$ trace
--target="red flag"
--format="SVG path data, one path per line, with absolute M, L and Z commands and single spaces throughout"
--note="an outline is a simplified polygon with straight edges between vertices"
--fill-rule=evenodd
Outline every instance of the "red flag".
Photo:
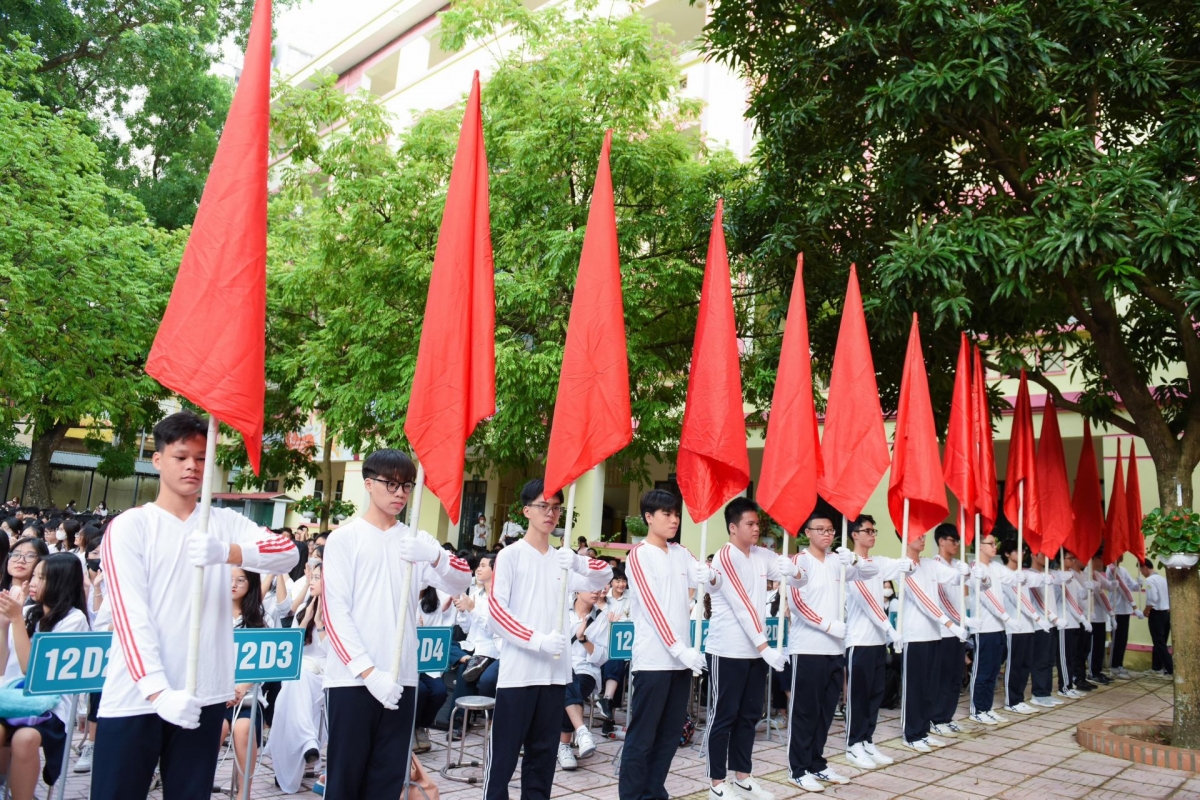
M 242 434 L 252 470 L 259 472 L 264 413 L 267 207 L 267 175 L 271 65 L 271 0 L 257 0 L 242 72 L 224 127 L 166 311 L 147 360 L 146 372 L 163 386 L 177 392 Z
M 975 510 L 980 516 L 982 534 L 992 532 L 997 517 L 998 501 L 997 472 L 995 461 L 990 409 L 986 388 L 986 379 L 978 346 L 974 350 L 974 365 L 972 381 L 972 452 L 974 459 L 974 486 Z
M 972 404 L 971 353 L 966 334 L 962 332 L 943 462 L 943 476 L 945 483 L 960 505 L 959 528 L 965 546 L 970 546 L 974 537 L 975 488 L 974 461 L 972 457 Z
M 1055 406 L 1052 398 L 1048 396 L 1044 407 L 1041 434 L 1036 456 L 1037 483 L 1042 526 L 1039 551 L 1052 558 L 1058 554 L 1059 548 L 1074 538 L 1074 514 L 1072 507 L 1063 445 Z
M 1066 549 L 1087 560 L 1099 550 L 1101 543 L 1106 537 L 1102 493 L 1090 426 L 1085 419 L 1083 444 L 1076 473 L 1072 505 L 1075 522 L 1073 537 L 1065 543 Z
M 1135 441 L 1131 439 L 1128 473 L 1126 484 L 1126 502 L 1129 520 L 1126 533 L 1125 550 L 1136 557 L 1140 562 L 1145 561 L 1145 544 L 1142 529 L 1142 519 L 1143 519 Z
M 760 477 L 756 495 L 763 509 L 789 533 L 796 535 L 816 504 L 818 476 L 823 472 L 811 373 L 811 360 L 803 276 L 803 254 L 797 257 L 797 266 L 781 350 L 778 370 L 767 427 Z
M 856 268 L 852 265 L 835 354 L 828 395 L 822 451 L 824 470 L 818 481 L 818 491 L 832 506 L 850 519 L 857 517 L 889 466 L 889 455 Z
M 939 456 L 937 435 L 929 392 L 926 369 L 921 346 L 917 316 L 914 312 L 901 382 L 888 494 L 889 513 L 898 533 L 902 529 L 904 500 L 909 500 L 909 536 L 914 537 L 926 532 L 944 520 L 948 512 L 946 493 Z
M 1127 550 L 1128 542 L 1128 510 L 1124 478 L 1124 467 L 1121 449 L 1121 443 L 1118 438 L 1117 457 L 1114 473 L 1114 482 L 1107 511 L 1103 549 L 1103 562 L 1106 566 L 1119 561 Z
M 569 321 L 548 452 L 545 493 L 550 496 L 630 443 L 633 436 L 628 373 L 628 367 L 614 199 L 609 162 L 612 130 L 606 132 L 598 166 Z
M 694 522 L 707 521 L 721 506 L 749 486 L 749 468 L 739 356 L 729 266 L 722 224 L 724 201 L 718 200 L 711 231 L 690 370 L 677 465 L 678 486 Z
M 1022 368 L 1009 444 L 1004 503 L 1004 512 L 1009 522 L 1016 526 L 1021 513 L 1023 518 L 1023 539 L 1033 552 L 1039 550 L 1041 526 L 1036 470 L 1036 459 L 1031 405 L 1026 374 Z
M 414 378 L 404 430 L 426 472 L 426 485 L 441 501 L 453 525 L 458 523 L 467 440 L 479 422 L 495 412 L 494 272 L 490 230 L 488 171 L 481 119 L 479 76 L 475 71 L 448 188 L 431 277 Z

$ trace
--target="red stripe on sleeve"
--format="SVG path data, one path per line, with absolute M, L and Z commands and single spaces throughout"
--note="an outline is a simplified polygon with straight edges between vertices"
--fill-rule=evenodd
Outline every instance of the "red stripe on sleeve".
M 728 553 L 729 545 L 725 545 L 719 552 L 719 556 L 726 571 L 726 576 L 731 582 L 754 622 L 756 633 L 762 633 L 762 624 L 739 578 Z
M 880 620 L 886 620 L 887 617 L 877 600 L 866 586 L 864 582 L 856 581 L 854 583 L 872 611 Z
M 601 560 L 588 558 L 588 567 L 590 571 L 601 571 L 609 567 L 608 563 Z
M 503 606 L 497 597 L 498 593 L 493 591 L 489 601 L 489 611 L 494 619 L 507 631 L 514 636 L 524 641 L 529 641 L 532 636 L 532 630 L 518 622 Z M 504 572 L 500 567 L 502 560 L 499 554 L 495 560 L 495 574 L 494 581 L 500 579 Z M 506 558 L 502 563 L 507 564 Z
M 943 585 L 939 585 L 939 596 L 947 614 L 953 622 L 958 623 L 961 618 L 956 609 L 956 605 L 948 595 Z
M 628 560 L 631 567 L 631 574 L 638 589 L 638 595 L 648 610 L 661 639 L 667 647 L 673 646 L 676 640 L 657 601 L 649 587 L 649 583 L 646 579 L 640 563 L 639 550 L 643 545 L 639 543 L 630 553 Z
M 929 612 L 937 617 L 943 616 L 941 610 L 930 599 L 919 586 L 910 574 L 905 580 L 906 583 L 917 598 L 926 608 Z
M 328 583 L 328 571 L 323 571 L 321 585 L 322 583 L 321 599 L 325 622 L 326 630 L 329 640 L 333 645 L 335 651 L 339 658 L 344 664 L 348 665 L 351 659 L 344 645 L 333 626 L 331 616 L 328 612 L 329 606 L 326 596 L 326 592 Z
M 112 601 L 114 626 L 122 644 L 122 648 L 131 678 L 135 683 L 145 676 L 146 672 L 141 656 L 136 647 L 136 641 L 125 610 L 124 601 L 116 568 L 116 562 L 112 555 L 111 541 L 114 533 L 110 524 L 110 530 L 105 536 L 102 544 L 103 552 L 102 559 Z
M 463 572 L 470 572 L 470 568 L 467 561 L 457 556 L 451 555 L 449 562 L 451 567 L 456 570 Z

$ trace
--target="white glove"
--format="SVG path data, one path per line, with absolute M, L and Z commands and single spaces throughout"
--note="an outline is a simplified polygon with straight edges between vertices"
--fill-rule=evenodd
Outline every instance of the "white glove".
M 979 620 L 973 617 L 965 617 L 961 625 L 969 632 L 973 632 L 978 631 L 979 627 L 980 627 Z
M 886 631 L 886 634 L 889 641 L 893 646 L 900 644 L 902 640 L 900 633 L 888 623 Z
M 1047 621 L 1045 617 L 1040 617 L 1040 615 L 1037 619 L 1037 624 L 1043 631 L 1048 632 L 1051 630 L 1051 624 Z
M 686 648 L 679 654 L 678 658 L 686 668 L 691 670 L 695 675 L 699 675 L 707 669 L 707 663 L 703 654 L 693 648 Z
M 963 577 L 967 577 L 971 571 L 967 564 L 961 561 L 956 561 L 954 566 L 959 575 Z
M 578 572 L 586 572 L 587 566 L 587 558 L 570 550 L 570 548 L 565 545 L 558 550 L 558 565 L 560 569 L 567 570 L 572 570 Z M 580 570 L 581 562 L 583 567 Z
M 835 638 L 840 639 L 844 639 L 847 631 L 845 623 L 836 619 L 827 620 L 825 631 Z
M 203 567 L 225 563 L 229 556 L 229 545 L 211 534 L 204 534 L 194 533 L 188 543 L 188 557 L 194 567 Z
M 857 555 L 852 551 L 844 547 L 839 547 L 835 552 L 835 554 L 842 565 L 850 566 L 857 562 Z
M 1019 585 L 1023 585 L 1027 583 L 1028 577 L 1026 573 L 1022 571 L 1017 571 L 1014 576 L 1015 582 Z
M 1145 615 L 1141 609 L 1134 608 L 1133 614 L 1139 619 L 1144 619 Z
M 566 646 L 566 640 L 564 635 L 556 630 L 549 633 L 543 634 L 535 632 L 530 641 L 533 648 L 550 655 L 557 656 L 563 652 Z
M 982 581 L 989 577 L 989 571 L 987 566 L 980 562 L 976 561 L 970 568 L 970 574 L 973 579 Z
M 403 561 L 414 563 L 423 562 L 436 562 L 443 553 L 443 549 L 430 540 L 418 535 L 400 537 L 398 548 Z
M 1003 621 L 1006 633 L 1012 634 L 1016 634 L 1021 632 L 1018 628 L 1016 621 L 1011 617 Z
M 1063 618 L 1059 617 L 1054 621 L 1055 627 L 1059 630 L 1065 630 L 1067 626 L 1067 621 Z
M 1082 583 L 1083 587 L 1088 590 L 1093 590 L 1097 588 L 1098 584 L 1095 580 L 1083 580 Z
M 968 632 L 960 625 L 952 623 L 949 627 L 949 629 L 960 641 L 965 642 L 968 640 L 969 636 Z
M 915 564 L 910 558 L 904 557 L 906 558 L 901 558 L 896 561 L 896 566 L 899 572 L 905 574 L 912 573 L 915 568 Z
M 195 729 L 199 727 L 201 704 L 195 696 L 180 690 L 166 689 L 159 693 L 151 703 L 156 714 L 165 721 L 186 729 Z
M 1092 632 L 1092 625 L 1090 621 L 1082 620 L 1082 625 L 1087 632 Z
M 762 657 L 773 670 L 778 671 L 783 671 L 789 659 L 775 648 L 769 646 L 760 653 Z
M 789 558 L 781 555 L 776 558 L 776 567 L 786 578 L 795 577 L 800 570 L 800 566 Z
M 716 572 L 703 562 L 697 561 L 690 566 L 690 575 L 691 579 L 695 584 L 709 587 L 716 578 Z
M 403 687 L 397 683 L 391 673 L 376 668 L 368 675 L 364 679 L 365 686 L 370 692 L 386 709 L 393 710 L 398 709 L 398 703 L 403 693 Z

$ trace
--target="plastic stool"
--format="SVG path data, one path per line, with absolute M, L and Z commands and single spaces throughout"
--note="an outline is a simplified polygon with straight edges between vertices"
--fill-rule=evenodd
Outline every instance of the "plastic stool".
M 439 772 L 445 779 L 471 784 L 480 783 L 483 779 L 481 766 L 486 761 L 492 721 L 491 715 L 495 707 L 495 698 L 482 696 L 465 696 L 457 699 L 451 713 L 447 733 L 447 747 L 446 764 Z M 472 711 L 478 711 L 484 713 L 485 721 L 483 752 L 483 762 L 473 760 L 469 762 L 464 760 L 464 754 L 469 716 Z M 462 714 L 461 735 L 457 761 L 452 761 L 453 739 L 455 716 L 460 710 Z M 481 775 L 456 775 L 451 771 L 471 768 L 480 769 Z

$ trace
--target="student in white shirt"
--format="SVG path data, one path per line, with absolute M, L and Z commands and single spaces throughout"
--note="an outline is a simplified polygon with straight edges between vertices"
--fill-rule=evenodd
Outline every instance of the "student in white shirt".
M 1010 540 L 1001 545 L 999 553 L 1005 567 L 1016 581 L 1003 584 L 1003 599 L 1010 619 L 1007 625 L 1007 653 L 1005 669 L 1005 711 L 1025 715 L 1035 713 L 1037 709 L 1024 702 L 1025 689 L 1031 679 L 1036 642 L 1035 632 L 1039 630 L 1048 632 L 1051 627 L 1047 619 L 1039 613 L 1033 601 L 1031 586 L 1037 575 L 1023 569 L 1022 553 L 1018 550 L 1016 540 Z M 1018 610 L 1018 596 L 1021 604 Z
M 209 797 L 217 764 L 224 708 L 234 696 L 234 653 L 230 586 L 232 566 L 268 573 L 289 572 L 299 557 L 293 542 L 283 536 L 264 537 L 258 526 L 233 509 L 212 508 L 206 535 L 197 531 L 208 422 L 186 410 L 166 417 L 153 428 L 156 447 L 152 462 L 161 475 L 156 501 L 118 515 L 103 538 L 101 557 L 115 632 L 100 706 L 91 791 L 94 800 L 125 800 L 146 795 L 158 765 L 165 797 L 200 799 Z M 185 691 L 194 568 L 204 567 L 197 694 Z
M 480 514 L 474 527 L 473 532 L 473 546 L 482 550 L 486 550 L 489 532 L 486 523 L 485 515 Z
M 787 659 L 776 649 L 768 646 L 764 623 L 767 580 L 781 581 L 796 575 L 796 563 L 758 545 L 760 531 L 757 503 L 742 496 L 728 502 L 723 513 L 730 541 L 718 550 L 712 565 L 718 575 L 717 590 L 711 594 L 711 617 L 705 649 L 710 671 L 710 713 L 705 738 L 707 773 L 710 783 L 710 800 L 723 800 L 730 797 L 749 797 L 755 800 L 772 800 L 775 796 L 754 779 L 752 753 L 756 726 L 762 714 L 769 669 L 783 670 Z M 726 787 L 727 771 L 734 772 L 733 788 Z
M 847 665 L 846 732 L 847 758 L 854 765 L 863 769 L 872 769 L 894 763 L 894 759 L 880 751 L 872 742 L 885 690 L 887 647 L 900 641 L 899 634 L 892 625 L 887 614 L 884 582 L 901 578 L 915 567 L 909 558 L 896 559 L 869 554 L 877 539 L 876 521 L 869 515 L 862 515 L 849 525 L 849 531 L 856 553 L 861 560 L 870 562 L 878 568 L 878 574 L 868 578 L 860 578 L 847 584 L 846 628 Z
M 1053 696 L 1053 672 L 1054 654 L 1053 641 L 1066 623 L 1058 616 L 1049 592 L 1053 589 L 1054 576 L 1046 569 L 1047 559 L 1042 552 L 1034 552 L 1031 556 L 1031 566 L 1027 573 L 1027 589 L 1034 608 L 1049 623 L 1033 632 L 1032 666 L 1031 681 L 1033 694 L 1028 704 L 1041 708 L 1052 708 L 1064 702 Z
M 1085 633 L 1090 633 L 1091 624 L 1086 615 L 1086 599 L 1087 587 L 1080 571 L 1081 563 L 1073 553 L 1065 550 L 1062 571 L 1055 576 L 1058 594 L 1058 602 L 1066 624 L 1060 632 L 1059 672 L 1060 682 L 1059 695 L 1068 698 L 1082 698 L 1086 692 L 1096 687 L 1085 679 L 1086 657 L 1089 647 Z
M 1118 563 L 1109 565 L 1107 573 L 1113 589 L 1112 596 L 1114 609 L 1115 623 L 1113 634 L 1110 667 L 1112 676 L 1123 679 L 1131 679 L 1131 674 L 1122 666 L 1127 646 L 1130 617 L 1144 618 L 1144 613 L 1138 608 L 1132 593 L 1141 589 L 1141 582 L 1133 578 L 1125 568 Z
M 1109 685 L 1113 680 L 1104 674 L 1108 630 L 1115 625 L 1114 610 L 1112 600 L 1112 588 L 1103 563 L 1102 552 L 1098 552 L 1090 561 L 1089 579 L 1093 582 L 1094 586 L 1090 591 L 1091 602 L 1090 617 L 1092 628 L 1090 639 L 1090 655 L 1087 667 L 1089 680 L 1099 685 Z
M 704 658 L 692 644 L 689 614 L 689 590 L 702 582 L 711 585 L 716 574 L 681 545 L 672 542 L 680 523 L 679 499 L 669 491 L 654 488 L 641 496 L 640 511 L 649 529 L 645 540 L 631 550 L 626 565 L 632 580 L 629 591 L 634 632 L 631 668 L 633 673 L 628 724 L 619 777 L 619 800 L 668 800 L 665 784 L 685 720 L 692 676 L 706 669 Z
M 260 705 L 266 700 L 253 684 L 236 684 L 235 697 L 227 703 L 221 737 L 223 743 L 232 731 L 234 746 L 235 766 L 233 773 L 233 784 L 235 796 L 244 791 L 240 786 L 244 765 L 250 763 L 249 778 L 251 784 L 257 759 L 257 749 L 261 747 L 263 723 Z M 262 583 L 260 575 L 236 567 L 231 570 L 232 585 L 231 589 L 233 622 L 233 629 L 276 627 L 274 617 L 267 614 L 262 602 Z M 246 760 L 250 729 L 253 724 L 255 732 L 255 741 Z M 256 694 L 246 699 L 246 694 L 253 690 Z
M 610 659 L 602 666 L 603 691 L 596 710 L 596 716 L 604 721 L 603 731 L 607 733 L 613 729 L 613 715 L 612 704 L 620 687 L 624 682 L 629 664 L 627 660 L 614 660 Z M 630 620 L 632 605 L 625 568 L 619 565 L 614 567 L 613 576 L 606 594 L 602 597 L 603 611 L 610 624 Z
M 1173 657 L 1168 647 L 1168 640 L 1170 636 L 1170 604 L 1168 587 L 1164 576 L 1155 571 L 1151 562 L 1147 560 L 1141 564 L 1141 573 L 1143 577 L 1146 591 L 1146 613 L 1153 644 L 1151 673 L 1163 677 L 1173 675 Z
M 428 584 L 455 596 L 468 588 L 471 576 L 466 562 L 444 550 L 430 534 L 413 530 L 396 519 L 411 498 L 416 470 L 408 455 L 396 449 L 381 449 L 369 455 L 361 468 L 369 503 L 363 515 L 341 526 L 328 537 L 323 560 L 323 602 L 330 655 L 324 668 L 329 738 L 326 796 L 340 800 L 370 800 L 385 796 L 404 783 L 410 768 L 410 747 L 417 702 L 417 620 L 420 592 Z M 407 571 L 411 570 L 399 674 L 390 673 L 396 650 L 400 605 Z
M 843 575 L 848 582 L 871 579 L 879 573 L 879 566 L 845 548 L 831 551 L 836 528 L 831 517 L 815 512 L 803 528 L 811 544 L 792 558 L 797 568 L 787 588 L 792 624 L 787 650 L 791 659 L 791 684 L 788 733 L 789 781 L 808 791 L 822 791 L 825 783 L 844 784 L 850 781 L 826 763 L 823 752 L 836 705 L 843 687 L 847 625 L 839 617 Z
M 962 688 L 965 663 L 966 644 L 944 627 L 940 630 L 941 638 L 938 650 L 940 681 L 935 690 L 936 696 L 935 707 L 931 719 L 931 732 L 937 736 L 955 737 L 964 731 L 954 720 Z M 950 523 L 942 523 L 934 529 L 934 538 L 938 553 L 934 558 L 943 565 L 957 570 L 959 564 L 960 536 L 956 526 Z M 938 584 L 937 602 L 946 616 L 955 623 L 962 626 L 963 587 L 961 580 L 946 584 Z
M 606 563 L 572 552 L 566 543 L 556 551 L 549 539 L 562 513 L 562 492 L 545 497 L 543 480 L 535 478 L 524 485 L 520 497 L 529 526 L 525 537 L 500 551 L 496 557 L 489 608 L 491 629 L 504 640 L 491 738 L 485 767 L 484 796 L 486 800 L 507 800 L 509 786 L 523 744 L 524 748 L 521 776 L 522 797 L 526 800 L 546 800 L 551 793 L 563 713 L 566 684 L 572 680 L 572 658 L 565 656 L 567 606 L 560 599 L 566 591 L 592 591 L 602 589 L 611 579 L 612 570 Z
M 32 604 L 23 607 L 17 599 L 6 593 L 0 594 L 0 619 L 9 632 L 22 673 L 28 673 L 31 637 L 38 631 L 76 632 L 89 630 L 83 586 L 82 566 L 74 554 L 60 553 L 49 556 L 37 565 L 29 585 Z M 68 717 L 70 709 L 69 696 L 63 695 L 53 709 L 50 718 L 32 725 L 2 722 L 2 745 L 12 749 L 6 778 L 13 800 L 32 800 L 38 780 L 40 747 L 46 758 L 42 776 L 47 785 L 58 782 L 67 740 L 67 726 L 76 722 Z
M 584 721 L 583 709 L 598 685 L 601 675 L 600 668 L 607 662 L 609 621 L 595 606 L 601 590 L 576 593 L 566 629 L 572 634 L 569 646 L 572 662 L 572 681 L 565 686 L 563 725 L 558 752 L 558 764 L 564 771 L 577 768 L 577 760 L 571 749 L 572 741 L 578 747 L 578 758 L 585 758 L 595 752 L 596 744 Z

